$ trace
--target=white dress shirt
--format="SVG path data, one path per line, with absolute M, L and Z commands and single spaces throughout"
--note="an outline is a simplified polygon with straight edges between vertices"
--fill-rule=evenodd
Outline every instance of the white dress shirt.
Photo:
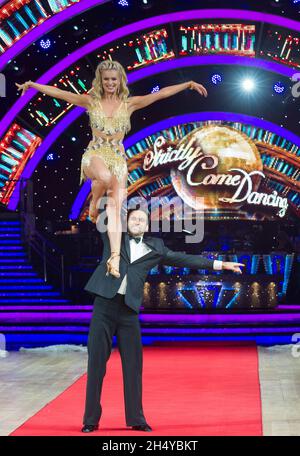
M 129 243 L 130 245 L 130 261 L 131 263 L 145 255 L 151 251 L 151 248 L 146 245 L 143 241 L 143 236 L 141 236 L 141 240 L 137 243 L 134 239 L 130 239 Z M 123 279 L 121 283 L 120 287 L 118 291 L 119 294 L 126 294 L 127 278 L 127 274 L 126 274 Z M 214 270 L 222 270 L 222 261 L 218 260 L 214 260 L 213 267 Z
M 143 236 L 141 236 L 141 240 L 137 243 L 134 239 L 130 239 L 129 243 L 130 245 L 130 261 L 131 263 L 145 255 L 151 251 L 150 247 L 147 246 L 143 241 Z M 124 294 L 124 296 L 126 292 L 127 280 L 127 274 L 126 274 L 123 279 L 119 289 L 118 292 L 120 294 Z

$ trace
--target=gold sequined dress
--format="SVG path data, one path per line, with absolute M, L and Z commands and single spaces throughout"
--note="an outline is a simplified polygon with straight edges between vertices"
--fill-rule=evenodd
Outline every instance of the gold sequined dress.
M 123 139 L 125 135 L 131 128 L 130 121 L 130 117 L 128 111 L 128 101 L 121 101 L 121 103 L 115 112 L 111 117 L 107 117 L 100 102 L 95 103 L 86 110 L 89 116 L 93 137 L 82 156 L 81 167 L 80 184 L 87 178 L 84 172 L 84 166 L 89 166 L 92 157 L 96 156 L 101 158 L 111 173 L 115 175 L 120 182 L 127 172 L 127 158 L 123 144 Z

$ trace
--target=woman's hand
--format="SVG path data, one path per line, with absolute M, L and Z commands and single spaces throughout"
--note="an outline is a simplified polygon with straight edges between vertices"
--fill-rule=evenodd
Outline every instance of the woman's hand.
M 195 90 L 202 96 L 208 97 L 207 96 L 207 92 L 206 88 L 202 85 L 196 82 L 192 81 L 190 83 L 190 90 Z
M 31 87 L 32 81 L 28 81 L 22 84 L 15 83 L 18 88 L 18 90 L 22 90 L 21 96 L 23 96 L 27 90 Z

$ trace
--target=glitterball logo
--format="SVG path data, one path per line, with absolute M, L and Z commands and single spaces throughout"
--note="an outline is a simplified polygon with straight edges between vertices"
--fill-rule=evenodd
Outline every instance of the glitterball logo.
M 226 125 L 211 124 L 197 128 L 193 130 L 177 142 L 172 143 L 163 136 L 159 136 L 154 140 L 153 149 L 149 149 L 144 158 L 143 169 L 147 172 L 164 172 L 169 167 L 170 176 L 173 187 L 179 197 L 189 206 L 197 211 L 202 209 L 209 215 L 215 211 L 219 213 L 228 214 L 232 211 L 238 212 L 252 207 L 252 211 L 260 211 L 275 208 L 276 214 L 280 217 L 284 217 L 288 208 L 288 202 L 287 198 L 280 196 L 277 191 L 265 193 L 261 185 L 265 179 L 260 151 L 254 141 L 244 133 Z

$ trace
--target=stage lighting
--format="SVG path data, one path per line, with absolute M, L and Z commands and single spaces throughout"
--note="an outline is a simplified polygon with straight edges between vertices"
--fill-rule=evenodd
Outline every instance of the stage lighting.
M 143 10 L 149 9 L 153 7 L 153 0 L 140 0 L 139 5 Z
M 47 49 L 51 46 L 51 42 L 48 38 L 46 41 L 42 39 L 40 42 L 40 44 L 41 48 L 46 49 Z
M 158 85 L 154 87 L 153 88 L 151 91 L 151 93 L 154 93 L 159 91 L 160 89 L 160 88 Z
M 129 2 L 126 0 L 119 0 L 118 2 L 118 6 L 119 5 L 123 7 L 125 7 L 129 6 Z
M 299 12 L 300 0 L 290 0 L 290 2 L 292 6 L 292 7 L 296 7 Z
M 276 94 L 282 94 L 285 90 L 285 86 L 279 81 L 275 83 L 274 82 L 273 89 Z
M 250 92 L 254 90 L 255 86 L 254 81 L 252 79 L 248 78 L 242 81 L 242 87 L 245 91 Z
M 284 3 L 284 1 L 280 0 L 272 0 L 271 2 L 270 0 L 270 5 L 273 7 L 277 8 L 281 8 L 281 7 L 285 6 Z
M 221 74 L 216 74 L 218 73 L 214 74 L 211 76 L 211 80 L 213 84 L 217 85 L 221 83 L 222 83 L 222 78 Z
M 46 155 L 46 160 L 47 162 L 56 161 L 58 158 L 57 154 L 55 152 L 51 152 Z

